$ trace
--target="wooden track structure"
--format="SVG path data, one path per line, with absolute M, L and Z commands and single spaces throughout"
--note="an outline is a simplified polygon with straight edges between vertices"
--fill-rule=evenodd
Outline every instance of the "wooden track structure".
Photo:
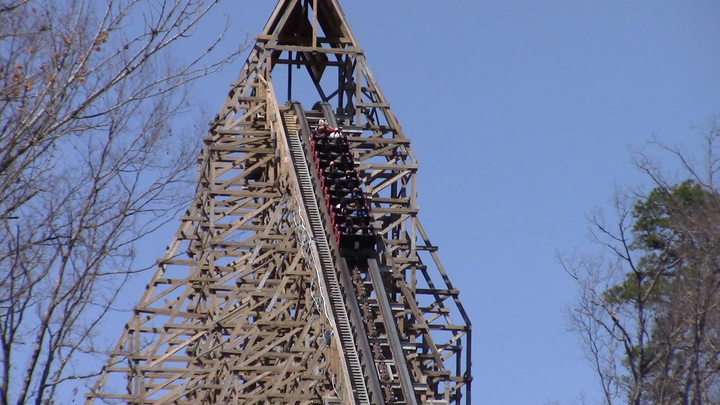
M 459 291 L 452 285 L 418 217 L 416 174 L 418 166 L 409 143 L 368 67 L 364 54 L 353 36 L 337 0 L 280 0 L 213 122 L 199 157 L 196 195 L 159 263 L 97 382 L 88 393 L 86 403 L 179 404 L 471 404 L 471 325 L 459 299 Z M 349 268 L 327 230 L 332 268 L 322 267 L 322 247 L 312 230 L 319 225 L 308 206 L 297 158 L 302 152 L 289 141 L 304 136 L 313 112 L 303 119 L 301 111 L 278 101 L 271 76 L 286 73 L 278 66 L 287 64 L 288 86 L 292 87 L 292 69 L 304 68 L 327 112 L 330 105 L 336 122 L 347 131 L 354 158 L 370 203 L 375 226 L 381 238 L 371 266 Z M 356 347 L 361 369 L 359 374 L 347 349 Z M 348 319 L 353 338 L 342 334 L 341 319 Z M 309 161 L 314 196 L 319 198 L 317 178 Z M 331 277 L 339 280 L 341 300 L 334 297 Z M 328 228 L 327 211 L 321 211 L 321 230 Z

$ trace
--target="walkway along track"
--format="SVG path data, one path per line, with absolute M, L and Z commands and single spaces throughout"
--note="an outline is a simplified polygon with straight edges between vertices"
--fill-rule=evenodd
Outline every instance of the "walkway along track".
M 310 131 L 302 105 L 295 103 L 294 108 L 283 112 L 283 121 L 285 125 L 287 139 L 299 184 L 305 208 L 320 258 L 321 266 L 325 280 L 328 286 L 328 293 L 347 366 L 353 388 L 356 405 L 383 404 L 381 396 L 374 395 L 372 402 L 369 393 L 356 344 L 356 336 L 352 329 L 337 274 L 325 227 L 325 222 L 319 208 L 313 180 L 300 136 L 300 131 Z

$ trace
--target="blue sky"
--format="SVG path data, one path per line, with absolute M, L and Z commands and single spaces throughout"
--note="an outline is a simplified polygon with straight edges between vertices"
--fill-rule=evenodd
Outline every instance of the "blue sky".
M 419 184 L 420 217 L 434 244 L 440 246 L 440 256 L 472 319 L 474 330 L 474 404 L 542 404 L 555 400 L 567 405 L 582 392 L 592 399 L 599 397 L 595 381 L 574 336 L 566 331 L 561 309 L 574 299 L 574 286 L 554 258 L 557 251 L 596 251 L 587 238 L 586 215 L 596 207 L 608 207 L 615 184 L 640 184 L 645 179 L 631 166 L 629 146 L 640 147 L 654 134 L 666 142 L 696 145 L 699 139 L 692 125 L 704 125 L 713 115 L 720 114 L 720 1 L 472 1 L 450 0 L 446 2 L 368 0 L 340 2 L 377 80 L 420 161 Z M 221 3 L 218 11 L 233 20 L 228 48 L 261 31 L 276 1 L 265 0 Z M 197 86 L 197 96 L 214 113 L 222 103 L 243 62 L 244 58 Z

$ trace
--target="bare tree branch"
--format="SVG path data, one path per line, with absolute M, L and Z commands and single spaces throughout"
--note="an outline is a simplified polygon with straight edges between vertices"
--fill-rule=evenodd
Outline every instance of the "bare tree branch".
M 704 162 L 698 163 L 680 146 L 668 146 L 654 139 L 650 144 L 676 159 L 689 181 L 670 180 L 660 160 L 641 150 L 633 150 L 633 162 L 652 181 L 653 189 L 648 193 L 623 191 L 616 193 L 614 204 L 616 222 L 611 226 L 601 210 L 589 217 L 591 239 L 601 247 L 597 256 L 560 256 L 559 261 L 578 287 L 578 299 L 566 312 L 569 328 L 577 333 L 600 384 L 604 403 L 655 404 L 720 404 L 720 364 L 718 357 L 720 342 L 720 230 L 720 197 L 715 181 L 718 164 L 718 127 L 714 122 L 703 132 Z
M 108 348 L 98 332 L 109 314 L 120 309 L 117 298 L 130 277 L 148 267 L 136 264 L 136 245 L 172 218 L 190 196 L 189 176 L 203 131 L 189 125 L 198 111 L 191 103 L 188 84 L 217 71 L 236 57 L 240 50 L 225 55 L 215 54 L 229 27 L 226 19 L 202 53 L 184 61 L 173 58 L 171 52 L 196 33 L 218 1 L 208 0 L 108 0 L 101 2 L 82 0 L 18 0 L 0 3 L 0 361 L 0 404 L 51 404 L 95 374 L 84 362 L 94 363 Z

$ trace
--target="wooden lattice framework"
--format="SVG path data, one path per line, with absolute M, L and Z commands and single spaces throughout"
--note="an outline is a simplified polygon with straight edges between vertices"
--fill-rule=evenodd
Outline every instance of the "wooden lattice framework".
M 349 140 L 371 203 L 377 229 L 382 238 L 379 249 L 380 261 L 391 271 L 384 281 L 386 293 L 398 311 L 394 320 L 406 350 L 406 358 L 420 403 L 441 401 L 470 404 L 470 357 L 471 327 L 455 289 L 450 282 L 418 218 L 416 179 L 418 164 L 401 129 L 375 80 L 336 0 L 281 0 L 277 5 L 217 116 L 212 122 L 199 158 L 197 190 L 193 203 L 180 220 L 180 226 L 155 271 L 88 399 L 140 404 L 251 403 L 284 404 L 354 403 L 346 364 L 318 264 L 281 118 L 282 110 L 272 84 L 272 76 L 286 73 L 277 66 L 288 65 L 288 82 L 292 84 L 292 67 L 304 66 L 320 100 L 331 103 L 342 126 L 355 129 Z

